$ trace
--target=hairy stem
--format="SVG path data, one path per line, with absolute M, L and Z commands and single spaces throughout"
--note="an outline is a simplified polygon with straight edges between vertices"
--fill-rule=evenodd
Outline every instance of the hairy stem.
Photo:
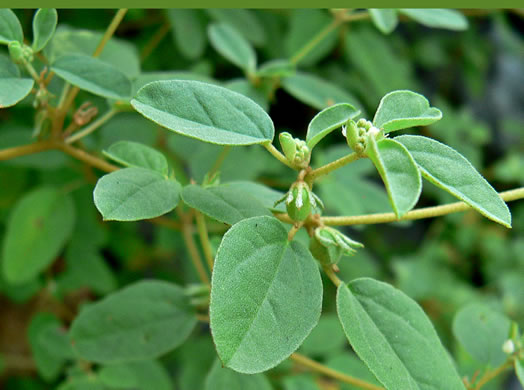
M 290 359 L 296 362 L 305 367 L 322 374 L 327 376 L 363 389 L 370 390 L 385 390 L 381 387 L 373 384 L 337 371 L 332 369 L 317 362 L 305 356 L 298 353 L 293 353 L 290 357 Z
M 191 218 L 185 214 L 184 215 L 178 207 L 175 209 L 182 222 L 182 232 L 184 241 L 192 262 L 195 268 L 200 279 L 204 284 L 209 285 L 210 281 L 206 271 L 203 264 L 201 257 L 192 234 L 192 227 Z
M 297 170 L 297 168 L 296 168 L 290 164 L 285 156 L 279 151 L 274 147 L 272 143 L 266 143 L 262 145 L 278 160 L 285 165 L 293 169 Z
M 403 220 L 412 220 L 436 217 L 452 213 L 465 211 L 472 208 L 464 202 L 456 202 L 451 204 L 422 208 L 413 210 L 407 213 L 400 219 L 393 213 L 382 213 L 354 216 L 326 217 L 320 218 L 325 225 L 340 226 L 346 225 L 369 224 L 388 223 Z M 524 187 L 499 193 L 500 197 L 507 202 L 524 198 Z
M 326 274 L 330 279 L 336 287 L 343 283 L 341 279 L 336 275 L 332 267 L 333 266 L 326 266 L 322 268 Z
M 53 141 L 42 141 L 36 143 L 4 149 L 0 151 L 0 161 L 7 160 L 26 155 L 37 153 L 48 150 L 56 148 L 57 143 Z
M 59 149 L 81 161 L 85 162 L 94 167 L 106 172 L 111 172 L 115 171 L 119 169 L 119 167 L 109 163 L 104 160 L 92 155 L 81 149 L 76 148 L 68 144 L 62 143 L 57 145 Z
M 200 212 L 195 210 L 195 215 L 197 226 L 197 228 L 206 261 L 211 272 L 213 271 L 214 261 L 211 245 L 206 224 L 205 217 Z
M 350 154 L 336 160 L 323 166 L 313 170 L 309 172 L 309 173 L 306 177 L 306 182 L 312 182 L 320 177 L 325 175 L 339 168 L 357 160 L 361 157 L 358 154 L 354 152 Z
M 72 135 L 65 140 L 65 143 L 69 144 L 73 143 L 82 138 L 92 133 L 109 120 L 119 111 L 111 108 L 109 111 L 92 123 L 79 131 L 76 134 Z

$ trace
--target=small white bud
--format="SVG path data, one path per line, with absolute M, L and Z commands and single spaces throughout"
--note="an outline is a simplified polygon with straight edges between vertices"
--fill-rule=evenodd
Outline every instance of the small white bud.
M 515 346 L 513 340 L 509 339 L 505 341 L 502 347 L 502 349 L 507 355 L 514 353 L 515 349 Z

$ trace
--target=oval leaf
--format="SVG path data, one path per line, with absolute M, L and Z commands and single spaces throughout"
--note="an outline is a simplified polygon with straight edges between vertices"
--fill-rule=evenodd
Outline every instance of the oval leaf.
M 160 173 L 166 177 L 168 173 L 168 164 L 164 155 L 153 148 L 137 142 L 127 141 L 120 141 L 111 145 L 103 154 L 109 158 L 125 166 L 132 167 L 139 167 L 149 169 Z
M 419 23 L 429 27 L 438 28 L 442 28 L 452 30 L 465 30 L 468 26 L 467 18 L 458 10 L 446 9 L 399 9 L 400 12 L 408 16 Z
M 384 386 L 389 390 L 429 390 L 433 389 L 464 390 L 464 386 L 430 321 L 417 303 L 400 291 L 385 283 L 367 278 L 361 278 L 353 281 L 347 285 L 343 283 L 337 289 L 337 311 L 347 337 L 355 351 Z
M 377 142 L 371 137 L 366 151 L 369 157 L 372 161 L 377 169 L 386 187 L 392 207 L 395 213 L 399 218 L 414 207 L 418 200 L 422 189 L 421 176 L 413 158 L 405 147 L 401 144 L 392 139 L 383 139 Z
M 207 42 L 205 27 L 205 18 L 202 10 L 194 9 L 167 9 L 167 15 L 172 28 L 173 36 L 179 50 L 187 59 L 194 60 L 200 58 L 204 52 Z M 191 36 L 191 40 L 187 38 Z
M 377 127 L 387 132 L 418 126 L 424 126 L 436 122 L 442 118 L 442 114 L 439 109 L 429 106 L 428 100 L 422 95 L 406 90 L 401 90 L 388 93 L 381 100 L 372 123 Z
M 0 8 L 0 44 L 8 44 L 12 41 L 17 41 L 23 44 L 23 31 L 20 23 L 15 13 L 11 9 L 5 8 Z
M 350 104 L 346 103 L 339 103 L 323 110 L 314 117 L 309 124 L 306 138 L 307 146 L 311 149 L 321 140 L 331 132 L 336 129 L 341 127 L 344 123 L 360 114 L 360 111 Z
M 241 35 L 233 28 L 226 24 L 223 23 L 219 24 L 213 24 L 209 26 L 208 33 L 210 41 L 213 47 L 223 56 L 246 72 L 250 73 L 254 72 L 256 65 L 256 53 L 245 38 Z
M 394 139 L 405 146 L 413 157 L 422 174 L 427 180 L 455 196 L 466 203 L 486 217 L 507 227 L 511 228 L 511 215 L 507 206 L 490 184 L 482 177 L 466 158 L 452 148 L 428 137 L 404 135 Z
M 25 195 L 14 207 L 7 225 L 7 229 L 3 245 L 3 270 L 6 280 L 11 283 L 21 283 L 29 281 L 45 269 L 53 262 L 72 233 L 75 219 L 75 208 L 71 198 L 52 188 L 39 188 Z
M 103 97 L 115 99 L 129 99 L 132 92 L 132 84 L 128 77 L 118 69 L 99 59 L 79 54 L 73 54 L 60 57 L 52 64 L 51 70 L 60 77 L 81 89 Z
M 482 304 L 470 304 L 459 311 L 455 316 L 453 323 L 453 332 L 456 337 L 464 348 L 470 355 L 481 363 L 488 365 L 494 368 L 504 363 L 507 357 L 502 348 L 503 344 L 508 338 L 511 323 L 509 319 L 501 313 L 497 312 Z
M 98 181 L 94 191 L 94 203 L 102 215 L 104 220 L 133 221 L 158 217 L 174 209 L 178 203 L 179 199 L 180 187 L 179 183 L 172 179 L 168 179 L 157 172 L 142 168 L 126 168 L 111 173 L 104 176 Z
M 164 127 L 177 133 L 207 142 L 224 145 L 245 145 L 265 143 L 273 140 L 274 134 L 273 122 L 265 111 L 253 101 L 242 95 L 225 88 L 201 82 L 181 80 L 169 80 L 150 83 L 140 89 L 131 103 L 136 110 L 149 119 Z
M 31 78 L 20 78 L 20 72 L 18 68 L 7 56 L 0 54 L 0 109 L 12 106 L 16 104 L 28 95 L 31 91 L 35 81 Z
M 206 188 L 196 185 L 187 185 L 182 192 L 182 198 L 189 206 L 198 210 L 210 217 L 224 223 L 232 225 L 244 219 L 256 216 L 267 215 L 271 215 L 270 211 L 265 207 L 256 199 L 243 191 L 224 185 Z
M 216 360 L 211 369 L 205 381 L 205 390 L 271 390 L 272 388 L 267 378 L 262 374 L 248 375 L 239 373 L 227 368 L 221 366 L 220 360 Z
M 219 357 L 224 365 L 242 373 L 258 373 L 272 368 L 296 350 L 317 323 L 320 315 L 322 298 L 322 284 L 317 264 L 310 253 L 300 243 L 287 241 L 287 229 L 276 219 L 265 215 L 244 220 L 234 225 L 224 236 L 218 251 L 212 277 L 210 312 L 210 324 L 213 337 Z
M 90 305 L 80 312 L 73 322 L 70 331 L 70 339 L 74 349 L 80 357 L 89 361 L 100 363 L 121 363 L 155 358 L 177 347 L 189 336 L 197 321 L 194 311 L 189 304 L 182 288 L 176 285 L 161 281 L 140 281 L 112 294 L 97 302 Z
M 41 51 L 47 44 L 52 37 L 55 31 L 58 17 L 56 9 L 52 8 L 50 9 L 39 9 L 36 13 L 33 20 L 33 42 L 32 47 L 35 52 Z
M 336 103 L 345 102 L 351 102 L 356 103 L 357 101 L 350 93 L 331 83 L 323 79 L 313 75 L 301 73 L 296 73 L 298 74 L 282 79 L 282 86 L 286 91 L 297 99 L 317 109 L 321 110 Z
M 391 33 L 395 29 L 398 24 L 397 10 L 393 9 L 368 9 L 372 20 L 375 25 L 382 33 L 387 34 Z

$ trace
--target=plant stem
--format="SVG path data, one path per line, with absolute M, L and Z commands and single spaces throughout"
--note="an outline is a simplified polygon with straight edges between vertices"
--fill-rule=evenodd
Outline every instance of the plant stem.
M 313 170 L 306 176 L 306 182 L 312 182 L 320 177 L 325 175 L 341 167 L 357 160 L 361 157 L 358 154 L 354 152 L 323 166 Z
M 349 14 L 341 15 L 339 16 L 342 21 L 347 22 L 362 20 L 369 19 L 371 16 L 369 12 L 367 11 L 362 11 L 364 12 L 360 12 Z
M 398 218 L 394 213 L 382 213 L 354 216 L 328 217 L 322 217 L 321 220 L 325 225 L 338 226 L 349 225 L 386 223 L 405 220 L 412 220 L 436 217 L 452 213 L 465 211 L 472 208 L 464 202 L 456 202 L 451 204 L 422 208 L 413 210 L 405 214 L 402 218 Z M 524 198 L 524 187 L 499 193 L 500 197 L 507 202 Z
M 143 48 L 140 55 L 140 62 L 143 63 L 149 56 L 164 38 L 171 28 L 170 24 L 166 22 L 157 30 L 148 42 Z
M 109 163 L 104 160 L 90 154 L 81 149 L 76 148 L 68 144 L 62 143 L 57 144 L 57 148 L 79 160 L 83 161 L 103 171 L 107 172 L 111 172 L 115 171 L 119 169 L 119 167 Z
M 506 362 L 494 370 L 488 370 L 479 380 L 476 384 L 474 388 L 474 390 L 479 390 L 488 382 L 496 377 L 500 374 L 507 369 L 512 366 L 512 360 L 508 359 Z
M 75 134 L 67 138 L 64 142 L 68 144 L 71 144 L 95 131 L 102 125 L 112 118 L 119 111 L 114 109 L 110 109 L 101 117 L 89 125 L 79 131 Z
M 322 268 L 326 274 L 330 279 L 336 287 L 343 283 L 341 279 L 336 275 L 332 267 L 333 266 L 326 266 Z
M 29 61 L 23 61 L 24 65 L 28 72 L 37 83 L 41 82 L 40 81 L 40 77 L 39 77 L 31 63 L 27 62 Z
M 323 29 L 316 35 L 304 46 L 295 54 L 290 58 L 290 62 L 295 65 L 302 59 L 318 44 L 332 31 L 340 24 L 340 20 L 336 19 L 328 25 Z
M 113 35 L 124 17 L 128 9 L 122 8 L 124 9 L 119 9 L 113 18 L 110 24 L 107 28 L 102 38 L 94 52 L 92 57 L 98 57 L 101 53 L 107 43 Z
M 229 153 L 231 149 L 231 145 L 227 145 L 223 147 L 223 148 L 214 164 L 208 173 L 208 178 L 212 178 L 213 176 L 218 170 L 225 159 Z
M 370 390 L 384 390 L 384 388 L 340 372 L 332 369 L 317 362 L 305 356 L 298 353 L 293 353 L 289 358 L 301 365 L 309 368 L 312 370 L 320 373 L 327 376 L 363 389 Z
M 205 269 L 197 247 L 194 240 L 192 233 L 192 229 L 191 218 L 186 215 L 177 207 L 175 210 L 179 216 L 182 223 L 182 232 L 184 241 L 189 253 L 191 260 L 193 263 L 199 277 L 202 282 L 207 285 L 210 285 L 210 281 Z
M 22 156 L 36 153 L 56 148 L 56 142 L 52 141 L 42 141 L 36 143 L 4 149 L 0 151 L 0 161 L 7 160 Z
M 298 169 L 291 165 L 283 154 L 274 147 L 272 143 L 266 143 L 262 145 L 278 160 L 285 165 L 293 169 L 298 170 Z
M 195 215 L 197 227 L 201 243 L 206 260 L 209 268 L 211 272 L 213 271 L 214 261 L 211 245 L 205 220 L 205 217 L 200 212 L 195 210 Z

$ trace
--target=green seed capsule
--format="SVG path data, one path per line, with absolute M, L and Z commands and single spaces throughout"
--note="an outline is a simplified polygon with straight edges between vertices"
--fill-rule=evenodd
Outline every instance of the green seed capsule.
M 311 238 L 309 248 L 314 258 L 318 260 L 321 264 L 325 266 L 334 264 L 338 263 L 342 255 L 342 250 L 336 246 L 325 246 L 319 241 L 315 235 Z
M 304 221 L 309 215 L 311 211 L 311 203 L 309 197 L 309 191 L 306 186 L 300 186 L 300 185 L 292 188 L 288 194 L 288 198 L 286 200 L 287 212 L 291 219 L 295 221 Z

